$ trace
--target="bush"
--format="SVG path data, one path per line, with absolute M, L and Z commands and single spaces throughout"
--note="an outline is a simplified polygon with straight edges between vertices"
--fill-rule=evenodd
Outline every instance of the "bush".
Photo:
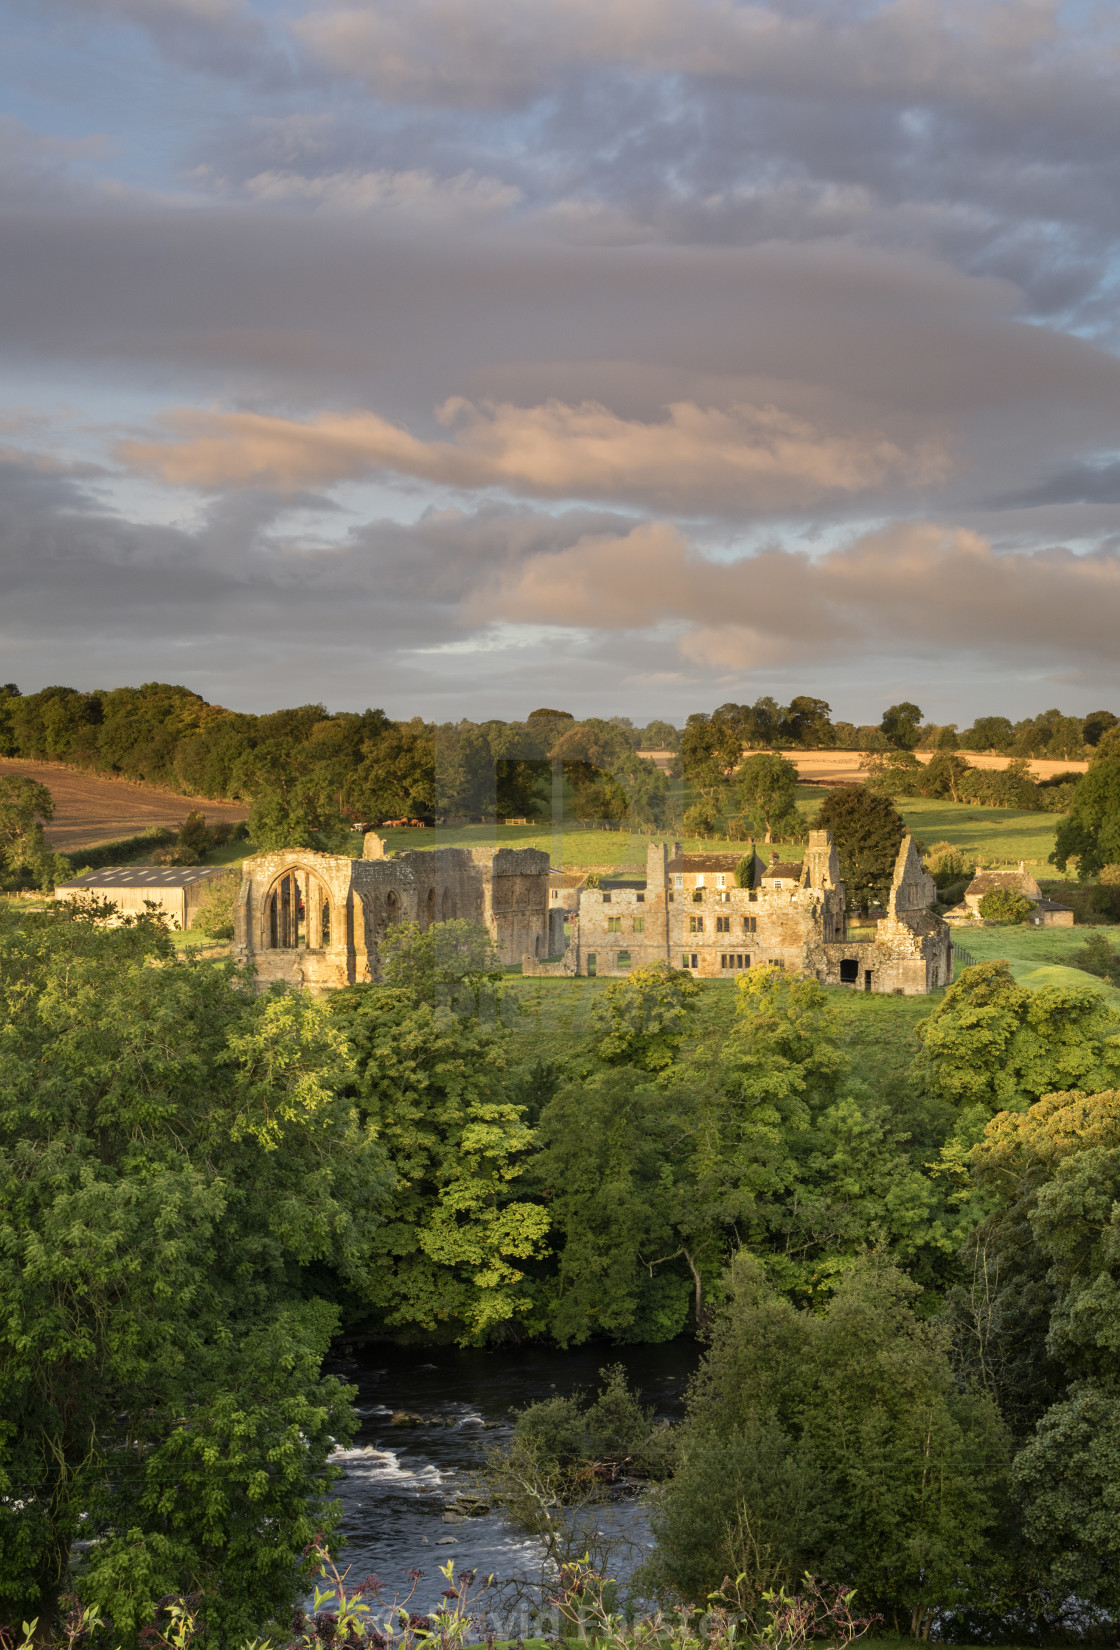
M 940 892 L 944 886 L 970 880 L 975 873 L 975 864 L 967 859 L 962 850 L 953 844 L 943 840 L 933 846 L 928 855 L 925 868 L 934 879 Z
M 1095 932 L 1088 934 L 1083 948 L 1070 956 L 1068 960 L 1071 966 L 1079 968 L 1095 976 L 1106 980 L 1113 984 L 1120 984 L 1120 957 L 1103 934 Z
M 960 800 L 984 806 L 1042 811 L 1043 802 L 1039 787 L 1031 775 L 1029 761 L 1022 757 L 1012 758 L 1004 770 L 982 770 L 972 769 L 961 779 L 959 787 Z
M 683 820 L 683 827 L 686 835 L 699 838 L 711 838 L 719 833 L 719 820 L 712 807 L 706 803 L 697 803 L 686 810 Z
M 191 926 L 216 939 L 232 939 L 234 932 L 233 906 L 240 880 L 238 876 L 232 873 L 211 882 L 206 896 L 197 909 Z
M 988 922 L 1002 926 L 1018 925 L 1025 922 L 1034 909 L 1034 903 L 1025 896 L 1012 890 L 1000 888 L 994 890 L 983 896 L 979 904 L 980 915 Z

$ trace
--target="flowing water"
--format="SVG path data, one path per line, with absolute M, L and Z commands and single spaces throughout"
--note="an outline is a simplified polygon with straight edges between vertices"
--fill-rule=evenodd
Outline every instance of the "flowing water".
M 469 1568 L 507 1580 L 539 1578 L 542 1553 L 538 1542 L 510 1529 L 497 1513 L 445 1522 L 444 1515 L 458 1496 L 467 1493 L 481 1450 L 508 1435 L 515 1410 L 547 1397 L 597 1389 L 599 1369 L 607 1363 L 623 1363 L 630 1381 L 660 1418 L 680 1419 L 686 1387 L 700 1357 L 694 1341 L 682 1340 L 662 1345 L 621 1348 L 467 1350 L 402 1348 L 378 1344 L 332 1361 L 331 1370 L 358 1389 L 356 1404 L 361 1427 L 351 1446 L 333 1457 L 346 1473 L 334 1490 L 345 1508 L 341 1527 L 347 1545 L 337 1544 L 341 1567 L 350 1566 L 351 1583 L 373 1572 L 386 1584 L 388 1597 L 408 1591 L 407 1570 L 423 1570 L 412 1609 L 432 1609 L 443 1584 L 437 1567 L 453 1557 L 457 1571 Z M 642 1496 L 610 1509 L 609 1515 L 639 1548 L 649 1544 L 644 1504 Z M 413 1411 L 429 1423 L 421 1426 L 393 1425 L 391 1417 L 399 1411 Z

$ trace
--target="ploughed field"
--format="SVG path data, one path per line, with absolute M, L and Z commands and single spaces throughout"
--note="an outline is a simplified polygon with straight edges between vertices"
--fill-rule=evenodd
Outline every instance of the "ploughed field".
M 236 822 L 246 819 L 249 808 L 242 803 L 184 796 L 131 781 L 87 774 L 60 765 L 16 759 L 0 759 L 0 777 L 20 774 L 46 785 L 55 801 L 55 818 L 44 832 L 50 847 L 63 852 L 138 833 L 151 826 L 178 826 L 192 809 L 203 812 L 209 822 Z

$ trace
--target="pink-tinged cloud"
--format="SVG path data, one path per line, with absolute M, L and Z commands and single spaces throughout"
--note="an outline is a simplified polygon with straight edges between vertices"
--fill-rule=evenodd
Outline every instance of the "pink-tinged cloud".
M 479 405 L 453 397 L 437 415 L 452 433 L 448 440 L 424 440 L 374 413 L 324 414 L 307 422 L 260 414 L 183 410 L 166 414 L 164 439 L 124 442 L 119 450 L 126 464 L 171 483 L 212 490 L 249 485 L 291 489 L 390 472 L 457 489 L 501 488 L 520 495 L 631 501 L 653 508 L 709 511 L 714 509 L 797 510 L 829 498 L 853 497 L 884 485 L 918 486 L 943 478 L 949 466 L 943 445 L 930 437 L 905 448 L 883 434 L 832 430 L 772 405 L 736 404 L 724 409 L 683 402 L 671 403 L 658 423 L 626 418 L 593 401 L 573 406 L 554 399 L 525 409 L 504 402 Z
M 1104 553 L 1081 557 L 1062 549 L 1031 553 L 998 553 L 976 532 L 929 524 L 899 524 L 859 538 L 846 547 L 818 556 L 774 548 L 724 564 L 698 555 L 674 526 L 653 523 L 619 536 L 587 536 L 568 549 L 534 556 L 503 571 L 469 600 L 468 617 L 570 626 L 588 630 L 645 630 L 669 624 L 679 626 L 678 645 L 688 661 L 719 670 L 743 670 L 790 661 L 848 654 L 854 648 L 961 656 L 965 651 L 1048 660 L 1073 654 L 1112 661 L 1120 628 L 1120 556 Z

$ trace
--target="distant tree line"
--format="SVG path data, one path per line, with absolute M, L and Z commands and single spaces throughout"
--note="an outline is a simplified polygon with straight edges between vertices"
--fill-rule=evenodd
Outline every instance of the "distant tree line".
M 395 820 L 549 818 L 559 802 L 566 820 L 626 820 L 640 827 L 713 835 L 729 817 L 737 834 L 760 834 L 770 841 L 800 834 L 792 766 L 774 753 L 810 748 L 856 749 L 874 753 L 878 788 L 900 795 L 920 792 L 999 806 L 1067 808 L 1074 775 L 1054 796 L 1044 795 L 1024 767 L 1030 757 L 1075 761 L 1097 753 L 1119 719 L 1106 710 L 1078 719 L 1053 710 L 1015 724 L 1003 717 L 982 717 L 966 730 L 924 722 L 921 707 L 906 701 L 889 706 L 874 727 L 834 721 L 826 700 L 798 694 L 785 706 L 768 697 L 689 716 L 683 731 L 660 719 L 639 728 L 627 717 L 577 719 L 563 710 L 536 709 L 522 721 L 396 722 L 379 709 L 330 713 L 318 703 L 253 716 L 211 704 L 185 687 L 158 683 L 88 693 L 56 686 L 26 696 L 12 683 L 0 688 L 0 756 L 50 761 L 158 785 L 192 796 L 244 799 L 250 806 L 250 835 L 258 847 L 333 846 L 355 824 Z M 998 750 L 1021 763 L 1002 775 L 969 770 L 964 752 Z M 681 781 L 692 789 L 692 811 L 682 815 Z M 671 753 L 668 773 L 648 756 L 651 751 Z M 935 753 L 921 777 L 918 749 Z

